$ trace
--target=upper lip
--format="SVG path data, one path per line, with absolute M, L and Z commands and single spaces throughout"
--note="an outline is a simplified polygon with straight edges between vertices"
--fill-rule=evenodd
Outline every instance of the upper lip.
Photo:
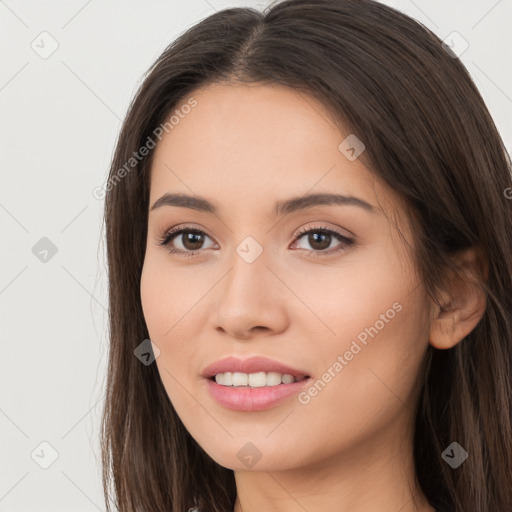
M 261 372 L 275 372 L 283 374 L 289 374 L 297 378 L 308 376 L 306 372 L 293 368 L 274 360 L 261 356 L 254 356 L 247 359 L 240 359 L 234 356 L 230 356 L 216 361 L 208 366 L 201 372 L 201 376 L 205 378 L 209 378 L 214 376 L 219 373 L 232 372 L 239 372 L 247 374 Z

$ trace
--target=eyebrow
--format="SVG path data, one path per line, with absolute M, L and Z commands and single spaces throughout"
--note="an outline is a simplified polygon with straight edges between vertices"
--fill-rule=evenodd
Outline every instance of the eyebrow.
M 283 215 L 317 206 L 334 205 L 347 205 L 360 207 L 371 213 L 376 213 L 376 207 L 357 197 L 337 194 L 323 193 L 317 193 L 304 196 L 299 196 L 282 201 L 278 201 L 275 205 L 275 215 Z M 150 211 L 165 206 L 173 206 L 192 209 L 217 215 L 219 210 L 213 203 L 202 197 L 183 194 L 166 193 L 155 201 Z

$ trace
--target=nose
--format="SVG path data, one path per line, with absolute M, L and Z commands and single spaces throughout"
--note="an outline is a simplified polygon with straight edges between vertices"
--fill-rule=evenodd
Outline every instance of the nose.
M 216 329 L 220 332 L 228 335 L 234 338 L 248 340 L 261 333 L 268 336 L 281 332 L 287 328 L 288 320 L 286 302 L 289 295 L 283 282 L 277 277 L 275 268 L 271 268 L 269 259 L 264 251 L 255 260 L 251 262 L 238 254 L 234 253 L 232 266 L 220 283 L 213 299 L 215 304 Z

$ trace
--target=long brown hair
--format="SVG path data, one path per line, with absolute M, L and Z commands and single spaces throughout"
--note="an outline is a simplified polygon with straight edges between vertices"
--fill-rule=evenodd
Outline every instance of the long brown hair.
M 487 108 L 463 64 L 422 24 L 391 8 L 371 0 L 289 0 L 272 5 L 263 13 L 247 8 L 224 9 L 203 20 L 178 37 L 153 64 L 131 104 L 119 137 L 106 188 L 105 214 L 110 306 L 110 351 L 101 436 L 104 492 L 109 511 L 111 499 L 120 512 L 184 512 L 195 504 L 200 511 L 232 512 L 236 495 L 234 473 L 211 459 L 184 428 L 166 393 L 155 364 L 143 365 L 134 355 L 135 347 L 149 337 L 141 307 L 140 280 L 145 253 L 152 151 L 126 168 L 126 163 L 154 136 L 178 104 L 193 96 L 193 91 L 212 83 L 277 83 L 321 100 L 340 123 L 365 141 L 364 164 L 402 196 L 416 225 L 414 258 L 427 292 L 436 301 L 457 252 L 476 246 L 488 260 L 488 277 L 480 283 L 487 295 L 486 313 L 473 331 L 454 347 L 443 351 L 428 346 L 425 376 L 417 408 L 414 440 L 415 478 L 429 501 L 436 509 L 457 512 L 512 512 L 512 203 L 506 191 L 512 192 L 511 161 Z M 470 454 L 467 460 L 454 470 L 440 456 L 454 440 Z

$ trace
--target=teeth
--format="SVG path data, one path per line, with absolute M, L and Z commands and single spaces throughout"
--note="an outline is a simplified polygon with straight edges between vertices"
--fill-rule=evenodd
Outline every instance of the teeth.
M 291 375 L 287 374 L 284 374 L 282 377 L 282 383 L 287 384 L 292 383 L 295 381 L 295 377 Z
M 248 375 L 243 373 L 235 372 L 233 372 L 232 377 L 232 385 L 235 386 L 247 386 L 248 384 Z
M 219 385 L 239 387 L 243 386 L 256 387 L 275 386 L 281 384 L 289 384 L 301 379 L 297 379 L 293 376 L 289 374 L 281 374 L 277 372 L 260 372 L 248 374 L 239 372 L 228 372 L 224 373 L 219 373 L 215 375 L 215 380 Z
M 257 372 L 259 373 L 255 373 L 249 374 L 248 379 L 248 383 L 250 387 L 263 387 L 267 385 L 267 377 L 265 372 Z
M 266 385 L 269 386 L 273 386 L 278 385 L 282 383 L 282 376 L 280 373 L 274 372 L 269 372 L 266 376 Z

